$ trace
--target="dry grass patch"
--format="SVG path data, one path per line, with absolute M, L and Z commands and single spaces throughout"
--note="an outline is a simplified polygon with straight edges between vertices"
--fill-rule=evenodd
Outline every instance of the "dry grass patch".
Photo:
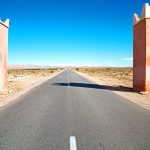
M 118 68 L 112 67 L 114 68 L 76 68 L 75 71 L 77 71 L 88 74 L 89 75 L 97 78 L 102 81 L 107 83 L 108 85 L 117 86 L 127 87 L 132 88 L 133 74 L 133 69 L 131 68 Z

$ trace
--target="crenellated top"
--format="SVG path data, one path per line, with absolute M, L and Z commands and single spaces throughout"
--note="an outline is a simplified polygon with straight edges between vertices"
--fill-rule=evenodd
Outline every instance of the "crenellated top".
M 143 7 L 141 16 L 138 16 L 135 12 L 133 15 L 133 24 L 135 25 L 139 22 L 145 18 L 150 18 L 150 7 L 149 3 L 145 3 Z
M 3 23 L 3 20 L 2 22 L 0 18 L 0 24 L 1 24 L 7 27 L 8 29 L 9 27 L 9 19 L 6 19 Z

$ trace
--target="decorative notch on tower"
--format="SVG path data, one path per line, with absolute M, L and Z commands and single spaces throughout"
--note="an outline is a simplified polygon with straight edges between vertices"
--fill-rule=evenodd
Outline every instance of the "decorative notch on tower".
M 3 22 L 0 18 L 0 23 L 9 28 L 9 19 L 7 19 Z
M 140 17 L 135 13 L 133 15 L 133 24 L 135 25 L 142 20 L 146 18 L 150 18 L 150 7 L 149 3 L 145 3 L 142 10 L 142 13 Z

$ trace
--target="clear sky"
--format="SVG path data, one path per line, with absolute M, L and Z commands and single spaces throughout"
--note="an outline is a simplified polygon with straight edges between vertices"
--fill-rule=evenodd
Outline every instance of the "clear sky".
M 78 0 L 5 0 L 0 3 L 1 8 L 0 11 L 0 16 L 2 20 L 10 17 L 9 44 L 9 64 L 21 64 L 55 65 L 59 65 L 63 64 L 68 65 L 90 65 L 113 66 L 132 66 L 132 26 L 133 22 L 132 17 L 134 12 L 140 14 L 144 3 L 150 1 L 142 0 Z

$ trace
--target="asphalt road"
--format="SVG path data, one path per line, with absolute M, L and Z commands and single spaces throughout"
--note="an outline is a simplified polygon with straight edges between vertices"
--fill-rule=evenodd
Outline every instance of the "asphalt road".
M 0 109 L 0 150 L 73 150 L 150 150 L 150 111 L 146 110 L 131 102 L 115 94 L 105 87 L 96 85 L 88 80 L 71 71 L 67 70 L 32 90 L 18 99 L 6 106 Z

